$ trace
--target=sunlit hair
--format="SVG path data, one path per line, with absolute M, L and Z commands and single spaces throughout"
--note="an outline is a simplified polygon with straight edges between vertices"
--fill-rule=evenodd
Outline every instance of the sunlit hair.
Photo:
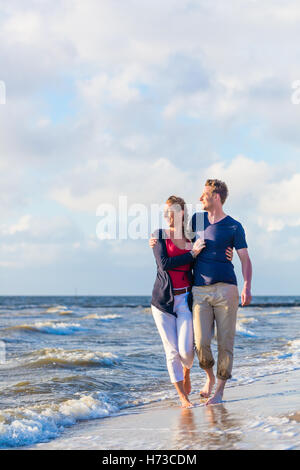
M 172 195 L 167 199 L 166 204 L 170 205 L 171 206 L 171 210 L 175 212 L 183 211 L 182 225 L 183 229 L 183 235 L 185 235 L 187 239 L 188 238 L 187 233 L 188 235 L 188 227 L 187 229 L 188 221 L 186 204 L 183 198 L 182 198 Z
M 180 206 L 181 210 L 185 210 L 185 203 L 184 199 L 181 198 L 173 195 L 167 199 L 166 204 L 171 205 L 176 205 Z
M 219 194 L 222 204 L 224 204 L 228 196 L 228 188 L 225 182 L 222 181 L 217 179 L 208 179 L 205 184 L 205 186 L 209 186 L 214 194 Z

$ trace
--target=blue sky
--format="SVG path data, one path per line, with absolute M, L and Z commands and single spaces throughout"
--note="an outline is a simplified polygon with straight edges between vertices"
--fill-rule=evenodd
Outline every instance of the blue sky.
M 1 79 L 6 83 L 6 105 L 0 105 L 0 199 L 1 203 L 0 246 L 0 295 L 27 294 L 81 294 L 150 294 L 155 276 L 154 258 L 146 240 L 102 241 L 96 235 L 98 204 L 117 204 L 119 195 L 126 195 L 130 204 L 162 204 L 171 193 L 181 196 L 189 203 L 196 204 L 206 178 L 223 178 L 228 184 L 231 193 L 224 210 L 242 222 L 245 227 L 254 269 L 253 294 L 299 294 L 300 176 L 299 152 L 300 138 L 299 129 L 300 105 L 291 104 L 292 83 L 300 78 L 299 53 L 299 32 L 300 6 L 292 0 L 240 1 L 200 0 L 171 0 L 146 2 L 142 0 L 97 0 L 44 2 L 13 0 L 0 6 L 0 35 Z M 241 286 L 240 266 L 236 256 L 235 262 Z

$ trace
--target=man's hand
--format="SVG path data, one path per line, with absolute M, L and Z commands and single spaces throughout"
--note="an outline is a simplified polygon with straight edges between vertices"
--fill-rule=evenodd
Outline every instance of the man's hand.
M 243 307 L 249 305 L 251 305 L 250 304 L 252 300 L 251 290 L 245 286 L 241 294 L 241 303 Z
M 242 264 L 242 269 L 244 280 L 244 287 L 241 296 L 241 302 L 242 306 L 245 306 L 250 304 L 252 299 L 251 292 L 252 269 L 252 264 L 249 256 L 248 251 L 245 247 L 244 249 L 238 249 L 237 252 Z
M 157 242 L 157 239 L 152 236 L 151 237 L 149 240 L 149 244 L 150 248 L 153 248 Z
M 227 260 L 232 261 L 234 252 L 232 248 L 230 247 L 228 247 L 225 252 Z

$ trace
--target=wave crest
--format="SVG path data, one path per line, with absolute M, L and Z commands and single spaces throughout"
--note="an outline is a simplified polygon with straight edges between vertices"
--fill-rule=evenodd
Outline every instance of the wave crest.
M 27 331 L 40 332 L 50 334 L 65 335 L 69 335 L 79 331 L 84 331 L 87 329 L 76 323 L 65 323 L 61 322 L 57 323 L 48 321 L 50 322 L 37 322 L 31 325 L 30 324 L 18 325 L 11 327 L 7 328 L 7 330 Z
M 21 358 L 13 359 L 5 363 L 4 367 L 20 367 L 20 366 L 29 368 L 47 366 L 65 367 L 88 366 L 102 366 L 111 367 L 120 362 L 120 359 L 115 355 L 109 352 L 104 352 L 81 350 L 67 350 L 59 348 L 46 348 L 26 354 Z
M 67 400 L 59 404 L 54 403 L 45 405 L 39 405 L 27 408 L 27 407 L 4 410 L 0 412 L 0 447 L 17 447 L 47 441 L 56 438 L 63 432 L 64 428 L 74 425 L 78 421 L 88 419 L 94 419 L 104 417 L 118 411 L 118 408 L 107 401 L 104 395 L 99 392 L 92 395 L 86 395 L 79 398 Z

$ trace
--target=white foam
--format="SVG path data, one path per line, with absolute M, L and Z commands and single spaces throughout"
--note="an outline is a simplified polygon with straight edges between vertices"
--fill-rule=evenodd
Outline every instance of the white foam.
M 101 315 L 94 313 L 96 314 L 90 314 L 82 318 L 85 319 L 99 319 L 104 321 L 115 320 L 113 319 L 118 319 L 122 318 L 120 315 L 114 314 Z
M 293 306 L 289 307 L 283 307 L 279 309 L 272 310 L 267 308 L 263 314 L 266 315 L 278 315 L 283 316 L 298 313 L 300 312 L 300 308 L 298 307 Z
M 252 423 L 247 425 L 249 430 L 254 429 L 258 429 L 263 432 L 269 434 L 273 437 L 277 439 L 288 439 L 293 438 L 298 436 L 297 425 L 286 417 L 274 416 L 269 416 L 267 417 L 259 417 Z M 285 448 L 286 446 L 284 443 L 283 445 Z
M 68 309 L 68 307 L 61 305 L 56 305 L 58 306 L 50 307 L 46 310 L 46 313 L 63 313 L 61 314 L 71 313 L 72 311 Z
M 76 323 L 65 323 L 61 322 L 57 323 L 48 321 L 50 322 L 37 322 L 33 324 L 18 325 L 13 327 L 14 330 L 28 330 L 40 332 L 49 334 L 68 335 L 78 331 L 84 331 L 87 329 Z
M 289 349 L 292 355 L 292 361 L 297 364 L 299 364 L 300 356 L 300 339 L 297 339 L 290 341 L 288 344 Z
M 300 348 L 300 339 L 294 339 L 296 340 L 291 340 L 288 344 L 289 348 L 296 352 L 299 352 Z
M 82 328 L 80 324 L 76 323 L 65 323 L 59 322 L 61 323 L 43 322 L 38 322 L 33 325 L 33 326 L 39 331 L 52 334 L 59 334 L 63 335 L 72 334 L 73 332 L 82 331 L 86 330 L 87 329 L 83 327 Z
M 238 322 L 244 324 L 244 323 L 247 324 L 252 324 L 257 322 L 258 320 L 252 317 L 239 317 L 238 320 Z
M 93 395 L 88 395 L 82 396 L 78 399 L 71 399 L 58 404 L 39 405 L 28 408 L 17 408 L 4 410 L 0 412 L 0 447 L 14 447 L 32 444 L 39 442 L 44 442 L 57 437 L 62 433 L 65 427 L 74 425 L 77 421 L 104 417 L 118 411 L 117 407 L 109 403 L 101 393 L 96 393 Z
M 31 352 L 33 353 L 26 354 L 22 357 L 9 360 L 1 366 L 1 368 L 26 367 L 41 367 L 46 365 L 77 366 L 90 366 L 94 365 L 111 366 L 120 362 L 120 359 L 115 355 L 109 352 L 81 350 L 67 350 L 60 348 L 47 348 L 39 350 Z
M 253 332 L 252 331 L 247 329 L 241 324 L 240 320 L 237 321 L 236 329 L 236 333 L 239 335 L 247 337 L 257 337 L 257 335 Z

